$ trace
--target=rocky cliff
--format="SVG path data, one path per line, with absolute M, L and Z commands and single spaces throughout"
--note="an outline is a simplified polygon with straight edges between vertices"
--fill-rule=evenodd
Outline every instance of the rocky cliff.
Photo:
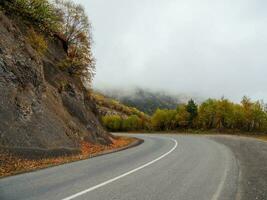
M 58 63 L 66 57 L 62 42 L 58 38 L 50 37 L 46 37 L 48 45 L 47 50 L 43 56 L 39 56 L 37 51 L 27 41 L 25 36 L 29 27 L 19 20 L 8 17 L 0 12 L 0 148 L 35 150 L 58 150 L 79 151 L 79 146 L 81 141 L 87 141 L 93 143 L 109 144 L 111 135 L 104 131 L 98 120 L 96 107 L 80 80 L 72 76 L 67 72 L 59 69 Z

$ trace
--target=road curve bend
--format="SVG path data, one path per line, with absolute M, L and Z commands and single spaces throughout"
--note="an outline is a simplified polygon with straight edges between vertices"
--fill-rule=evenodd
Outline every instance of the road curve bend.
M 134 136 L 144 139 L 144 144 L 126 150 L 93 158 L 20 175 L 0 179 L 0 200 L 7 200 L 23 199 L 31 200 L 35 199 L 54 200 L 87 199 L 94 200 L 160 200 L 164 199 L 173 200 L 226 200 L 236 199 L 238 180 L 238 165 L 234 155 L 227 147 L 214 141 L 204 137 L 191 136 L 134 134 Z

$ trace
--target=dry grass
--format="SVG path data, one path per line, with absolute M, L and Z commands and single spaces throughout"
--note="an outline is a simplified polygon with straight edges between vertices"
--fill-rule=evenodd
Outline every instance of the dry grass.
M 127 146 L 137 139 L 124 137 L 119 137 L 116 139 L 112 139 L 113 144 L 108 146 L 102 145 L 97 145 L 85 142 L 81 142 L 81 154 L 69 156 L 65 156 L 52 158 L 48 158 L 36 160 L 27 159 L 16 156 L 7 152 L 0 152 L 0 177 L 7 176 L 39 169 L 57 165 L 70 162 L 76 161 L 89 158 L 98 154 L 104 152 L 121 148 Z

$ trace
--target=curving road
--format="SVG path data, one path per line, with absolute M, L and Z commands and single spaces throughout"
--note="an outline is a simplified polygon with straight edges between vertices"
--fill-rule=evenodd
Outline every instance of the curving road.
M 135 135 L 133 136 L 141 138 L 145 141 L 142 145 L 122 151 L 90 159 L 41 170 L 34 172 L 1 179 L 0 180 L 0 200 L 32 199 L 57 200 L 83 199 L 88 200 L 199 200 L 219 200 L 246 199 L 245 196 L 240 197 L 239 192 L 240 176 L 239 165 L 235 155 L 229 148 L 222 144 L 206 137 L 196 136 L 156 135 Z

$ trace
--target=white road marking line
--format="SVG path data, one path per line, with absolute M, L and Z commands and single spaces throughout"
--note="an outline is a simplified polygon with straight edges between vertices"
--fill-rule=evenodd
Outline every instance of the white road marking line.
M 87 189 L 70 196 L 63 199 L 61 200 L 70 200 L 82 195 L 84 195 L 86 193 L 90 192 L 106 185 L 124 177 L 136 172 L 144 168 L 149 166 L 158 161 L 162 159 L 172 152 L 176 149 L 178 144 L 176 140 L 171 138 L 171 140 L 175 143 L 171 150 L 170 150 L 166 153 L 165 153 L 159 157 L 139 167 L 125 173 L 116 177 L 99 184 Z

